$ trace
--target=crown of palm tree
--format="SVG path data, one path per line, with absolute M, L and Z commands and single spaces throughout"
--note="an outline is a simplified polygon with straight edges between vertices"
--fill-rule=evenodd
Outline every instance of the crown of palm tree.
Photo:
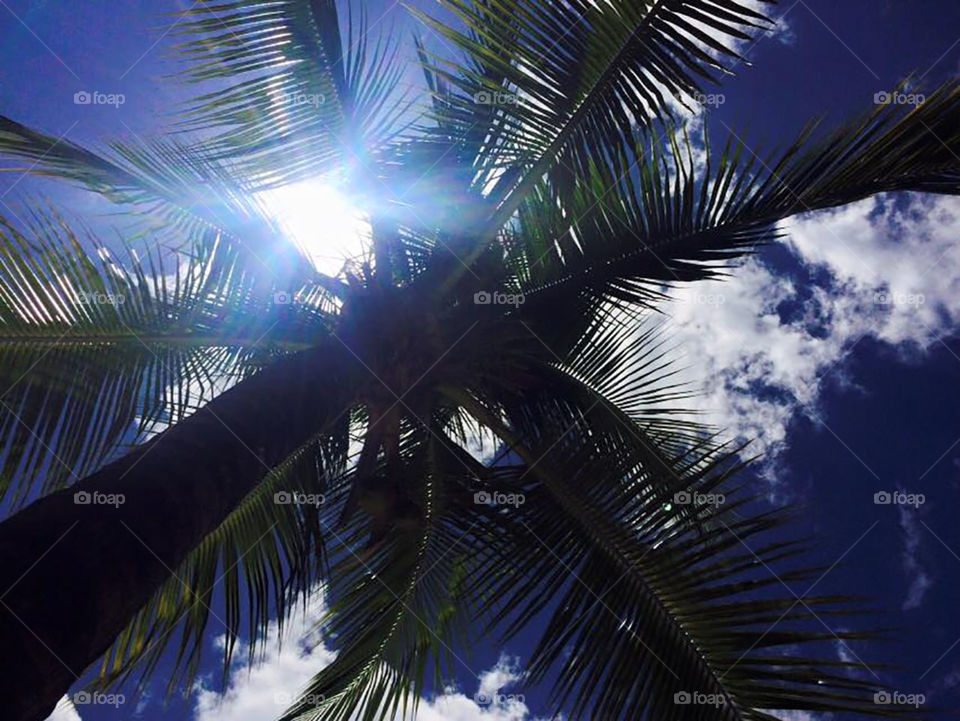
M 780 583 L 820 577 L 778 529 L 785 516 L 761 510 L 732 485 L 740 453 L 677 409 L 683 397 L 653 315 L 665 285 L 714 277 L 731 261 L 776 238 L 780 219 L 889 191 L 960 192 L 960 89 L 950 82 L 913 110 L 890 104 L 829 132 L 810 126 L 785 151 L 760 158 L 736 136 L 703 161 L 671 107 L 701 93 L 741 60 L 735 46 L 769 27 L 767 18 L 735 0 L 441 1 L 453 24 L 413 11 L 461 57 L 436 56 L 417 41 L 429 107 L 398 99 L 397 45 L 370 42 L 363 12 L 340 18 L 333 0 L 271 0 L 194 6 L 174 25 L 189 82 L 205 84 L 179 121 L 204 142 L 165 139 L 92 151 L 0 117 L 0 152 L 26 160 L 34 173 L 76 182 L 135 213 L 153 246 L 146 254 L 117 253 L 45 204 L 33 203 L 27 218 L 0 220 L 0 368 L 6 387 L 0 433 L 3 492 L 24 509 L 0 525 L 0 554 L 9 591 L 0 620 L 3 643 L 27 659 L 1 683 L 36 695 L 18 705 L 17 718 L 41 719 L 73 681 L 24 628 L 29 626 L 76 672 L 100 658 L 100 685 L 149 676 L 172 643 L 178 670 L 169 688 L 196 674 L 213 615 L 225 626 L 224 673 L 242 636 L 253 659 L 274 615 L 284 624 L 293 606 L 323 583 L 331 608 L 324 623 L 339 652 L 282 718 L 384 718 L 414 707 L 426 684 L 441 685 L 462 661 L 453 648 L 479 629 L 511 636 L 532 625 L 543 631 L 528 661 L 528 682 L 552 679 L 556 706 L 575 719 L 775 719 L 770 710 L 804 708 L 900 717 L 906 710 L 872 703 L 876 680 L 857 678 L 858 663 L 835 660 L 824 641 L 866 638 L 865 632 L 830 630 L 822 618 L 860 612 L 851 598 L 794 595 Z M 258 202 L 259 193 L 334 171 L 362 190 L 371 227 L 368 253 L 337 276 L 321 275 Z M 125 495 L 114 508 L 73 503 L 77 491 Z M 494 461 L 477 459 L 469 448 L 484 433 L 504 449 Z M 683 694 L 711 694 L 713 705 L 678 704 Z M 51 583 L 68 588 L 75 602 L 65 610 Z

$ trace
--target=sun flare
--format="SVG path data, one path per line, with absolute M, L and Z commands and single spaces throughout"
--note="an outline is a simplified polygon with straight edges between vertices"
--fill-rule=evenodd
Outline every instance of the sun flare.
M 261 198 L 270 214 L 279 222 L 290 236 L 308 255 L 318 271 L 331 275 L 339 274 L 346 260 L 362 256 L 371 233 L 368 219 L 336 187 L 321 181 L 309 180 L 268 191 L 262 194 Z

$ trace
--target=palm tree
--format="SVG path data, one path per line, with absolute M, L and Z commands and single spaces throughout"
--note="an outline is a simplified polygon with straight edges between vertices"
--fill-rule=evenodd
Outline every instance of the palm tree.
M 176 655 L 173 688 L 196 673 L 213 614 L 226 627 L 225 673 L 241 636 L 255 656 L 274 614 L 282 620 L 323 581 L 331 611 L 325 623 L 339 651 L 282 718 L 382 718 L 404 709 L 461 663 L 453 647 L 479 628 L 511 636 L 534 621 L 543 633 L 528 662 L 528 683 L 553 678 L 556 705 L 574 718 L 773 719 L 772 709 L 832 710 L 895 717 L 902 709 L 871 703 L 876 687 L 821 642 L 866 637 L 824 628 L 823 616 L 861 613 L 848 597 L 792 597 L 779 582 L 819 576 L 778 528 L 785 520 L 733 490 L 740 452 L 677 412 L 678 388 L 653 315 L 665 286 L 712 277 L 732 260 L 777 237 L 780 219 L 890 191 L 960 192 L 960 87 L 950 82 L 913 110 L 890 104 L 826 133 L 811 126 L 784 152 L 761 158 L 735 137 L 704 161 L 670 108 L 701 93 L 740 58 L 734 47 L 769 26 L 767 18 L 734 0 L 482 0 L 443 0 L 450 24 L 413 11 L 462 55 L 437 57 L 417 41 L 429 107 L 397 98 L 401 73 L 395 42 L 369 43 L 363 13 L 340 19 L 333 0 L 273 0 L 193 6 L 174 25 L 189 82 L 205 88 L 183 113 L 179 134 L 145 143 L 115 143 L 98 153 L 0 117 L 0 153 L 25 160 L 32 173 L 68 180 L 117 203 L 137 221 L 118 249 L 44 202 L 0 221 L 0 351 L 3 371 L 2 490 L 17 512 L 0 524 L 0 642 L 7 662 L 0 684 L 9 719 L 40 720 L 98 658 L 100 686 L 148 676 L 167 649 Z M 336 276 L 320 274 L 263 210 L 260 192 L 336 172 L 370 217 L 370 248 Z M 504 453 L 482 463 L 468 448 L 479 433 L 494 437 Z M 684 705 L 682 694 L 712 694 L 714 705 Z

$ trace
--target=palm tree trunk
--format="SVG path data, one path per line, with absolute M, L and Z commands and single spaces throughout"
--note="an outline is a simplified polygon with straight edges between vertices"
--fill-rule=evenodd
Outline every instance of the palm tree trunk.
M 341 348 L 327 346 L 309 350 L 279 362 L 221 395 L 201 410 L 149 442 L 70 487 L 36 501 L 0 525 L 0 651 L 5 665 L 0 677 L 0 703 L 6 710 L 3 719 L 43 721 L 84 670 L 102 654 L 135 613 L 203 537 L 215 529 L 266 473 L 346 408 L 348 382 Z M 77 492 L 93 493 L 101 503 L 75 503 Z

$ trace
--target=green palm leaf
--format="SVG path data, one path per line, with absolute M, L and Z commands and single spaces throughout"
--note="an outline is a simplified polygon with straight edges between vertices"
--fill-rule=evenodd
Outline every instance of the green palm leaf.
M 23 159 L 31 164 L 25 170 L 31 174 L 68 180 L 126 207 L 133 217 L 142 216 L 134 228 L 138 235 L 145 233 L 158 237 L 172 248 L 198 253 L 198 246 L 204 249 L 216 248 L 223 258 L 217 258 L 218 265 L 231 266 L 237 255 L 264 288 L 273 285 L 276 290 L 288 291 L 292 285 L 313 280 L 325 283 L 267 212 L 249 182 L 234 164 L 214 157 L 210 151 L 193 148 L 177 140 L 156 140 L 146 143 L 113 143 L 109 154 L 99 154 L 64 139 L 58 139 L 0 116 L 0 153 Z M 327 287 L 336 288 L 335 284 L 326 281 Z M 223 237 L 228 243 L 216 242 Z
M 907 189 L 952 194 L 960 191 L 960 87 L 952 80 L 930 95 L 926 103 L 909 113 L 897 106 L 880 106 L 867 117 L 817 137 L 811 125 L 785 152 L 763 159 L 733 135 L 717 159 L 707 145 L 704 171 L 697 173 L 694 146 L 685 135 L 670 134 L 666 149 L 653 144 L 637 147 L 638 163 L 623 153 L 606 165 L 594 165 L 573 191 L 561 200 L 555 188 L 546 182 L 527 198 L 519 213 L 518 242 L 508 236 L 509 264 L 529 302 L 524 310 L 532 314 L 563 302 L 574 314 L 588 320 L 601 302 L 654 304 L 663 285 L 715 277 L 729 262 L 778 237 L 777 221 L 799 214 L 853 202 L 873 194 Z
M 507 152 L 513 166 L 499 177 L 490 193 L 500 205 L 481 235 L 485 239 L 496 233 L 515 212 L 526 193 L 546 174 L 556 178 L 559 186 L 568 187 L 573 176 L 631 146 L 636 128 L 649 129 L 655 120 L 669 117 L 668 97 L 701 93 L 703 83 L 717 82 L 716 73 L 726 71 L 723 58 L 743 59 L 731 48 L 734 39 L 750 40 L 745 30 L 762 29 L 765 17 L 736 2 L 586 2 L 546 3 L 524 0 L 475 4 L 454 0 L 444 3 L 468 28 L 467 34 L 423 15 L 430 26 L 465 52 L 471 64 L 453 66 L 444 76 L 464 93 L 455 109 L 465 127 L 485 119 L 484 129 L 492 135 L 484 149 L 484 160 Z M 469 104 L 496 105 L 476 110 L 476 122 Z M 697 29 L 701 22 L 710 28 L 710 34 Z M 468 258 L 468 264 L 479 252 L 479 245 Z
M 403 107 L 391 101 L 402 69 L 396 62 L 397 46 L 379 41 L 371 48 L 368 36 L 370 29 L 365 10 L 348 14 L 347 36 L 342 37 L 336 3 L 331 0 L 274 0 L 263 2 L 194 6 L 180 14 L 171 31 L 180 39 L 178 50 L 191 61 L 182 75 L 185 81 L 215 88 L 196 97 L 183 113 L 183 127 L 214 135 L 207 145 L 217 156 L 231 158 L 259 188 L 311 177 L 359 159 L 361 165 L 396 133 L 395 127 Z
M 348 440 L 349 414 L 343 413 L 334 423 L 269 472 L 215 531 L 204 538 L 127 627 L 104 657 L 96 684 L 105 689 L 139 673 L 141 682 L 145 682 L 180 631 L 174 672 L 167 681 L 168 694 L 178 687 L 191 687 L 203 657 L 203 647 L 212 625 L 223 632 L 223 676 L 228 675 L 239 636 L 247 640 L 248 664 L 254 663 L 274 619 L 282 629 L 298 600 L 305 600 L 317 584 L 323 561 L 322 505 L 335 502 L 339 484 L 330 482 L 343 474 Z M 219 588 L 225 600 L 215 612 L 214 591 Z M 295 503 L 298 497 L 311 503 Z
M 206 256 L 163 253 L 161 248 L 151 248 L 143 259 L 127 249 L 125 262 L 90 234 L 78 235 L 56 213 L 35 211 L 23 227 L 0 218 L 0 346 L 3 414 L 0 423 L 0 447 L 3 459 L 0 494 L 14 488 L 16 502 L 54 490 L 102 465 L 111 455 L 176 422 L 269 361 L 271 355 L 307 347 L 323 330 L 320 310 L 283 311 L 255 292 L 253 280 L 237 266 L 216 267 L 216 247 Z
M 513 634 L 544 610 L 547 598 L 559 601 L 527 668 L 532 683 L 559 666 L 554 688 L 556 704 L 571 709 L 572 718 L 689 718 L 683 695 L 712 699 L 711 706 L 696 707 L 704 719 L 773 719 L 764 708 L 852 712 L 903 717 L 910 709 L 875 706 L 872 698 L 878 686 L 851 678 L 843 671 L 860 668 L 857 662 L 836 662 L 831 647 L 816 651 L 817 642 L 869 638 L 868 633 L 837 632 L 818 626 L 825 618 L 855 613 L 848 597 L 798 597 L 777 593 L 782 582 L 815 582 L 825 569 L 783 567 L 782 561 L 798 553 L 792 542 L 764 542 L 762 535 L 785 521 L 775 513 L 740 515 L 747 510 L 742 500 L 722 507 L 694 506 L 697 531 L 661 494 L 639 491 L 648 487 L 644 459 L 634 448 L 598 449 L 590 437 L 573 433 L 568 443 L 558 443 L 554 435 L 528 443 L 482 406 L 460 394 L 454 398 L 510 445 L 540 482 L 528 490 L 520 521 L 528 533 L 516 535 L 503 562 L 512 565 L 512 573 L 484 575 L 475 593 L 498 603 L 495 620 Z M 733 497 L 726 479 L 737 468 L 723 458 L 709 460 L 696 475 L 677 476 L 672 492 L 707 498 Z M 813 649 L 802 657 L 791 649 L 806 646 Z M 555 523 L 562 515 L 569 523 Z
M 419 429 L 409 437 L 403 462 L 382 468 L 384 488 L 400 488 L 409 502 L 393 530 L 377 544 L 363 548 L 363 542 L 370 532 L 365 521 L 328 535 L 330 554 L 336 559 L 330 570 L 330 611 L 322 626 L 340 648 L 336 660 L 316 675 L 301 693 L 299 701 L 283 715 L 283 719 L 313 718 L 318 710 L 326 719 L 383 719 L 415 710 L 427 676 L 439 682 L 457 663 L 464 663 L 452 648 L 455 636 L 463 633 L 469 601 L 462 593 L 469 567 L 477 562 L 464 557 L 471 550 L 487 553 L 475 545 L 478 523 L 467 524 L 472 500 L 463 467 L 456 468 L 436 436 Z M 436 661 L 431 674 L 430 659 Z

